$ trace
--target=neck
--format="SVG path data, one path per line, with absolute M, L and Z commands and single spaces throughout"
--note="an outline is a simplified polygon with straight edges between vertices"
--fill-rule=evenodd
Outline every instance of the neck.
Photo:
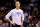
M 18 10 L 21 8 L 17 7 L 15 8 Z

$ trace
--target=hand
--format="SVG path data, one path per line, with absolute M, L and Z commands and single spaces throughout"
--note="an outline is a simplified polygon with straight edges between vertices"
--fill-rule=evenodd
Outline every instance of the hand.
M 23 27 L 23 23 L 21 23 L 21 27 Z
M 12 22 L 10 23 L 13 24 L 15 26 L 17 24 Z

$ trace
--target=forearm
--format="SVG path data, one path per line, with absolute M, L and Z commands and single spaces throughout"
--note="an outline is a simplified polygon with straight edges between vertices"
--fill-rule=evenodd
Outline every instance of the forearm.
M 24 20 L 23 19 L 21 23 L 23 24 Z
M 23 21 L 25 20 L 22 20 L 21 23 L 21 27 L 23 27 Z
M 11 24 L 11 20 L 9 19 L 6 20 L 9 21 Z
M 15 26 L 15 22 L 14 24 L 10 19 L 7 19 L 9 22 Z

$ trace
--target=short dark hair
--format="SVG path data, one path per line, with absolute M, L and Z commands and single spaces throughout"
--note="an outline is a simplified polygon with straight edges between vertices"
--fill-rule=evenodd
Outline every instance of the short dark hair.
M 19 2 L 19 3 L 21 2 L 17 1 L 15 2 Z
M 1 19 L 0 19 L 1 21 L 3 20 Z
M 20 1 L 15 1 L 18 2 Z

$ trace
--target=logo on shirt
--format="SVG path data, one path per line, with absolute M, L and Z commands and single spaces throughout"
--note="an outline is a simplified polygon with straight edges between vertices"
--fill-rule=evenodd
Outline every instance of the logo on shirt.
M 21 13 L 20 12 L 16 12 L 17 15 L 21 15 Z

